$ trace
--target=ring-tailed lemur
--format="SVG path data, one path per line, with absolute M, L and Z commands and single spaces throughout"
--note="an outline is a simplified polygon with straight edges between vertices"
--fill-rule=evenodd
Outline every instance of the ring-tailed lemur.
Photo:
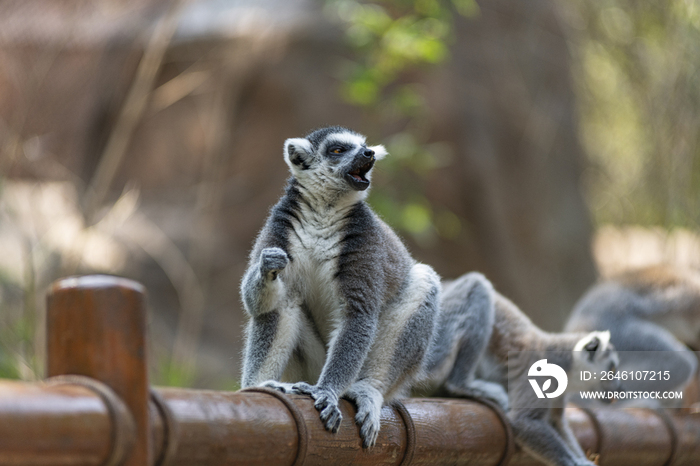
M 425 383 L 427 388 L 423 393 L 453 396 L 484 397 L 495 401 L 507 410 L 516 440 L 526 451 L 551 466 L 592 466 L 573 435 L 564 416 L 564 409 L 567 393 L 581 389 L 576 376 L 581 370 L 596 372 L 613 370 L 617 362 L 617 355 L 609 340 L 609 333 L 603 332 L 554 334 L 545 332 L 537 327 L 510 301 L 494 290 L 490 282 L 479 273 L 470 273 L 443 285 L 442 306 L 435 343 L 427 358 Z M 542 359 L 556 355 L 552 361 L 567 373 L 569 382 L 562 396 L 548 399 L 544 409 L 528 379 L 528 369 L 541 366 Z M 610 386 L 600 385 L 605 390 L 617 388 L 614 381 Z M 510 400 L 503 388 L 509 383 Z M 522 355 L 514 364 L 513 355 Z M 512 371 L 509 379 L 508 368 Z
M 570 331 L 585 331 L 609 329 L 611 333 L 611 340 L 620 353 L 620 365 L 622 370 L 667 370 L 671 376 L 669 380 L 641 381 L 628 380 L 621 383 L 624 390 L 673 390 L 682 389 L 696 372 L 698 363 L 697 357 L 688 347 L 700 351 L 700 272 L 664 265 L 658 265 L 629 271 L 613 277 L 592 287 L 576 304 L 565 328 Z M 678 400 L 631 400 L 628 405 L 641 404 L 648 407 L 677 405 Z M 662 366 L 652 367 L 650 360 L 654 353 L 640 353 L 651 351 L 664 351 Z
M 375 443 L 379 429 L 381 405 L 394 397 L 404 395 L 420 372 L 427 349 L 433 337 L 440 301 L 440 281 L 433 269 L 414 260 L 398 237 L 364 202 L 374 162 L 387 154 L 383 146 L 366 147 L 365 137 L 342 127 L 329 127 L 314 131 L 304 138 L 288 139 L 284 145 L 284 158 L 292 173 L 285 194 L 273 208 L 255 243 L 241 287 L 244 306 L 249 315 L 243 369 L 242 387 L 263 385 L 283 391 L 311 395 L 327 430 L 336 432 L 342 420 L 337 398 L 344 396 L 354 401 L 357 407 L 356 418 L 365 448 Z M 281 378 L 299 383 L 280 383 Z

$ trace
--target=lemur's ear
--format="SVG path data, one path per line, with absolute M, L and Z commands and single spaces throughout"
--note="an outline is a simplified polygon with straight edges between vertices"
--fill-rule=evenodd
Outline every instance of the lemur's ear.
M 372 146 L 368 147 L 369 149 L 374 151 L 374 155 L 377 160 L 380 160 L 384 158 L 388 153 L 384 146 L 382 145 L 374 145 L 376 146 Z
M 585 351 L 587 357 L 591 362 L 594 361 L 597 351 L 602 351 L 609 345 L 610 339 L 610 331 L 596 331 L 589 334 L 578 342 L 574 350 L 577 351 Z
M 311 144 L 306 138 L 292 138 L 286 140 L 284 144 L 284 157 L 285 161 L 293 172 L 300 170 L 308 170 L 311 166 L 313 149 Z

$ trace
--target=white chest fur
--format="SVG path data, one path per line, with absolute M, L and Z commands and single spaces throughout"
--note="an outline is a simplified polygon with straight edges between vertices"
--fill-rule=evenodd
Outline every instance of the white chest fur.
M 290 232 L 289 241 L 289 250 L 293 260 L 284 272 L 284 279 L 289 289 L 299 301 L 299 305 L 304 305 L 309 311 L 314 322 L 325 342 L 330 341 L 330 336 L 335 329 L 342 303 L 335 277 L 337 272 L 339 254 L 341 253 L 345 212 L 320 212 L 303 206 L 299 216 L 300 222 L 293 221 L 294 232 Z

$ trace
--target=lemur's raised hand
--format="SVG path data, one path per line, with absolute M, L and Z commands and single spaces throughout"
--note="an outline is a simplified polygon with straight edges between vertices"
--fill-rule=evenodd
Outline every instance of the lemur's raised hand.
M 363 136 L 340 126 L 316 130 L 304 138 L 288 139 L 284 145 L 284 158 L 292 174 L 284 195 L 273 208 L 255 243 L 241 287 L 244 306 L 249 315 L 243 370 L 242 387 L 259 385 L 312 396 L 327 430 L 337 432 L 341 419 L 338 400 L 342 395 L 354 401 L 358 408 L 356 417 L 365 448 L 375 444 L 380 425 L 380 411 L 383 403 L 406 393 L 421 370 L 425 354 L 432 339 L 439 311 L 440 279 L 429 266 L 416 263 L 397 236 L 364 202 L 374 162 L 387 155 L 383 146 L 367 146 Z
M 593 286 L 576 304 L 565 329 L 569 331 L 586 331 L 610 329 L 612 343 L 620 353 L 620 370 L 667 370 L 671 376 L 668 380 L 642 381 L 628 380 L 621 383 L 624 390 L 677 390 L 685 387 L 697 370 L 698 359 L 691 349 L 700 350 L 700 272 L 667 265 L 658 265 L 632 270 L 616 275 Z M 680 400 L 634 400 L 623 402 L 628 405 L 638 404 L 648 407 L 677 406 Z M 662 367 L 651 366 L 650 359 L 656 351 L 664 351 Z
M 551 466 L 592 466 L 570 430 L 563 412 L 567 393 L 583 389 L 577 380 L 579 371 L 599 372 L 614 370 L 617 360 L 617 353 L 609 342 L 610 334 L 606 332 L 578 333 L 546 333 L 537 327 L 510 301 L 495 291 L 488 280 L 478 273 L 470 273 L 444 285 L 442 309 L 435 346 L 431 350 L 427 360 L 426 371 L 428 392 L 454 396 L 484 397 L 493 400 L 507 410 L 517 442 L 532 455 Z M 557 355 L 546 364 L 556 363 L 568 376 L 568 385 L 560 397 L 546 399 L 544 407 L 530 383 L 528 371 L 546 367 L 542 360 L 553 354 Z M 523 356 L 515 363 L 509 360 L 509 351 L 511 356 L 518 354 Z M 517 375 L 508 379 L 508 364 Z M 615 381 L 610 386 L 600 385 L 605 390 L 615 388 Z M 504 389 L 509 382 L 510 399 Z

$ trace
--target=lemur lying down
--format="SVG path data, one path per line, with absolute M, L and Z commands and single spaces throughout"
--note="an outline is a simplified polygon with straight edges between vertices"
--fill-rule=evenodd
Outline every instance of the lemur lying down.
M 617 353 L 609 342 L 610 332 L 572 333 L 546 333 L 533 324 L 514 304 L 493 289 L 491 283 L 478 273 L 471 273 L 443 285 L 442 310 L 438 325 L 437 337 L 427 359 L 423 393 L 488 398 L 498 403 L 506 410 L 517 442 L 532 455 L 551 466 L 592 466 L 570 430 L 564 415 L 566 393 L 586 389 L 590 390 L 592 386 L 581 387 L 577 374 L 583 370 L 598 372 L 614 370 L 617 363 Z M 568 384 L 560 396 L 540 401 L 528 377 L 555 364 L 568 375 Z M 616 382 L 598 382 L 601 389 L 617 389 Z M 510 400 L 504 389 L 509 382 Z M 509 363 L 512 373 L 508 381 Z
M 242 387 L 261 385 L 287 392 L 311 395 L 327 430 L 336 432 L 342 419 L 337 400 L 343 395 L 357 404 L 357 419 L 365 448 L 375 443 L 380 426 L 380 412 L 383 403 L 407 394 L 420 371 L 437 322 L 440 298 L 440 281 L 433 269 L 414 260 L 396 235 L 365 203 L 374 163 L 387 154 L 383 146 L 367 146 L 363 136 L 342 127 L 328 127 L 313 132 L 306 137 L 287 140 L 284 145 L 284 159 L 292 174 L 284 195 L 273 208 L 255 243 L 241 287 L 244 306 L 250 317 L 247 328 Z

